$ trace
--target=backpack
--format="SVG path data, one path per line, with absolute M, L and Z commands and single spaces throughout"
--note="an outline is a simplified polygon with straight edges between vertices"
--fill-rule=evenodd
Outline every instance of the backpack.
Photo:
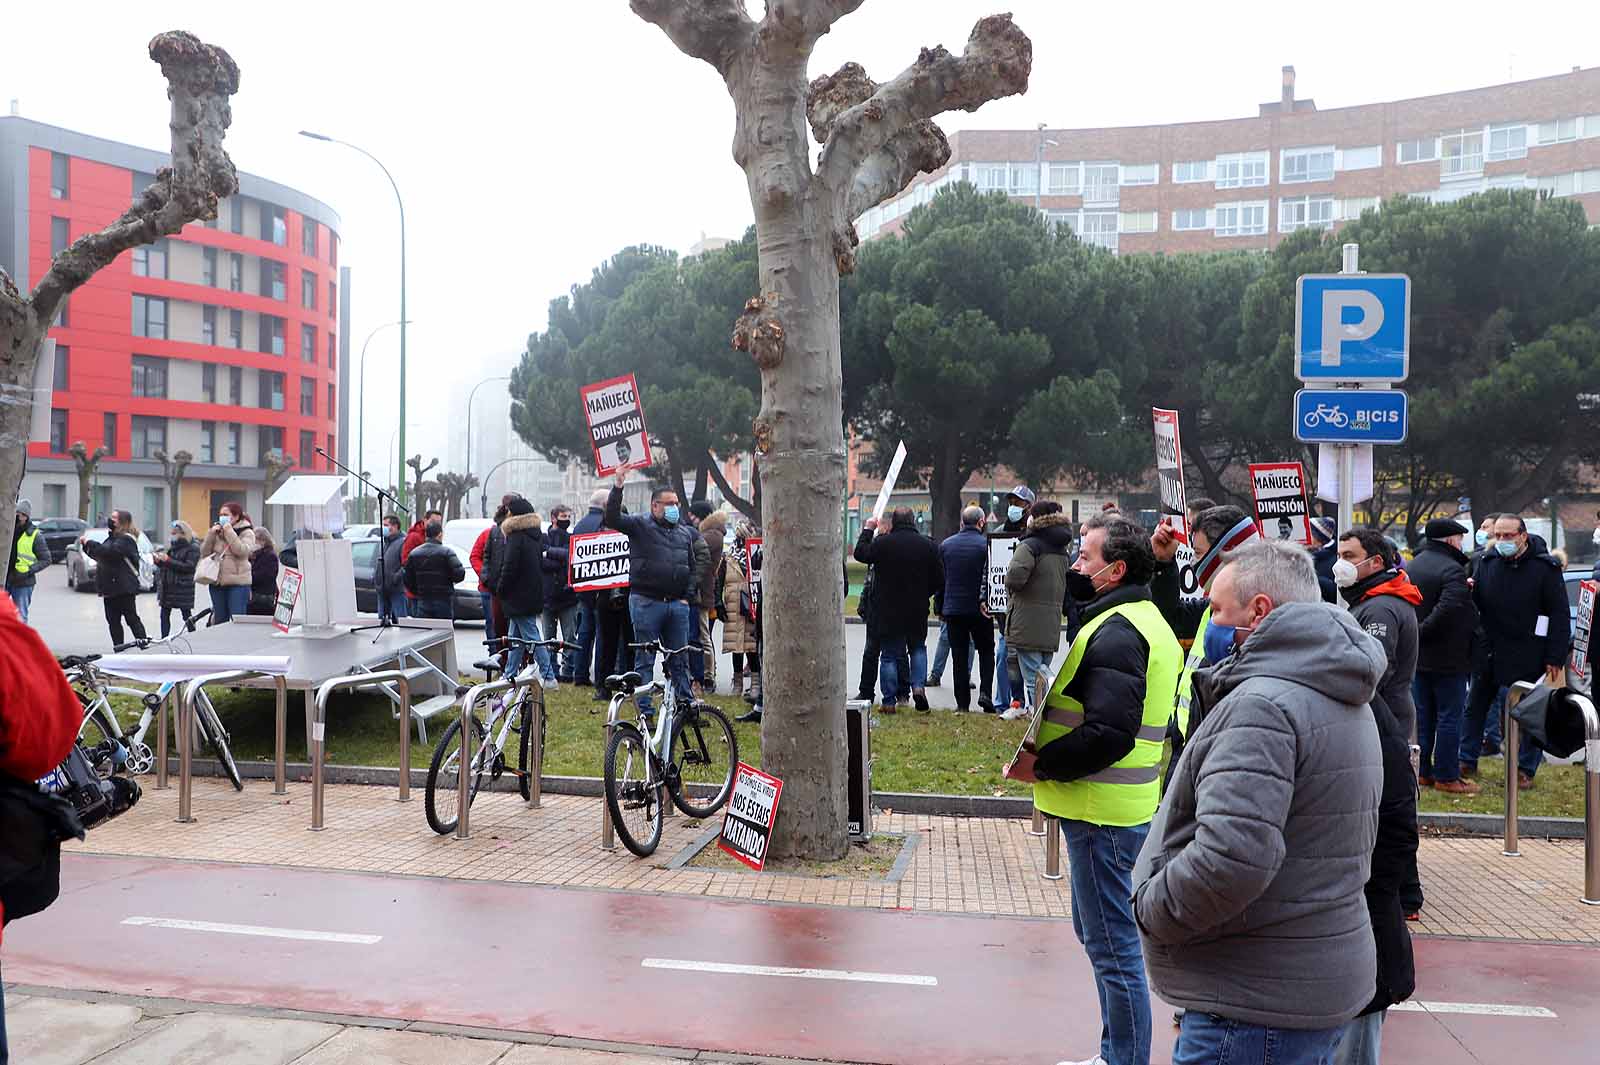
M 67 838 L 84 839 L 85 831 L 71 803 L 58 796 L 41 792 L 37 783 L 20 781 L 0 774 L 0 902 L 6 922 L 42 911 L 56 900 L 60 887 L 60 843 Z

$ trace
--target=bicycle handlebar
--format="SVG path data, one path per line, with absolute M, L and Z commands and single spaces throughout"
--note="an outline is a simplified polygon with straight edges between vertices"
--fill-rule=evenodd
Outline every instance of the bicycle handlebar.
M 99 654 L 88 654 L 86 655 L 73 655 L 58 657 L 58 664 L 64 671 L 78 668 L 96 661 L 103 657 Z
M 483 644 L 487 647 L 493 648 L 501 644 L 515 644 L 527 647 L 535 647 L 559 648 L 574 651 L 582 650 L 578 645 L 558 639 L 542 640 L 527 640 L 520 638 L 507 636 L 484 640 Z
M 113 645 L 114 651 L 119 653 L 134 649 L 143 650 L 153 646 L 170 644 L 193 633 L 198 623 L 211 614 L 212 608 L 207 609 L 191 616 L 181 629 L 165 637 L 157 638 L 142 637 L 125 643 Z
M 638 650 L 647 650 L 653 653 L 660 653 L 668 658 L 687 652 L 702 649 L 697 645 L 688 645 L 675 649 L 669 649 L 662 645 L 661 641 L 657 639 L 643 643 L 631 643 L 627 645 L 631 648 Z

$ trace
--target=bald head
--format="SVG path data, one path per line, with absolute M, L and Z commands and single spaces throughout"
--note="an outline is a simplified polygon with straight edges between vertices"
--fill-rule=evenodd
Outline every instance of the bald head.
M 593 508 L 604 508 L 608 502 L 609 496 L 609 489 L 598 489 L 591 494 L 590 505 Z
M 963 509 L 961 516 L 963 528 L 978 528 L 982 523 L 984 516 L 984 511 L 979 507 L 974 505 Z

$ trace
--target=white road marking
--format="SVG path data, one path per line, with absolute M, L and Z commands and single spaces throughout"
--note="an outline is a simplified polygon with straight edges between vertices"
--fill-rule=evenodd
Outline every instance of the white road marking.
M 380 942 L 383 936 L 223 923 L 140 916 L 125 918 L 121 923 L 127 925 L 260 937 L 370 945 Z
M 922 975 L 739 964 L 675 959 L 645 958 L 641 967 L 702 972 L 893 984 L 930 987 L 938 986 L 937 977 Z
M 1390 1006 L 1391 1010 L 1440 1014 L 1458 1014 L 1492 1016 L 1539 1018 L 1557 1018 L 1557 1013 L 1543 1007 L 1490 1003 L 1444 1002 L 1411 1000 Z

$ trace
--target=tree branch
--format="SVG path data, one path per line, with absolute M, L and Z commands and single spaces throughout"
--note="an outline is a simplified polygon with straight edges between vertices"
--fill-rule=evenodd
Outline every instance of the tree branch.
M 52 320 L 61 301 L 125 250 L 179 232 L 190 220 L 216 218 L 218 200 L 238 191 L 237 171 L 221 144 L 231 120 L 230 96 L 239 89 L 239 70 L 227 52 L 180 30 L 157 35 L 149 44 L 149 56 L 159 63 L 169 86 L 172 167 L 163 167 L 137 203 L 104 230 L 80 238 L 58 255 L 30 298 L 38 321 Z
M 751 39 L 756 27 L 745 11 L 742 0 L 629 0 L 630 7 L 636 15 L 660 28 L 681 52 L 711 64 L 726 81 L 738 56 Z
M 734 504 L 737 509 L 758 523 L 760 519 L 758 503 L 754 500 L 747 500 L 739 496 L 724 474 L 715 456 L 708 452 L 706 458 L 708 472 L 724 499 Z
M 859 8 L 866 0 L 766 0 L 766 14 L 759 29 L 763 37 L 776 36 L 808 52 L 820 37 L 829 32 L 835 22 Z

